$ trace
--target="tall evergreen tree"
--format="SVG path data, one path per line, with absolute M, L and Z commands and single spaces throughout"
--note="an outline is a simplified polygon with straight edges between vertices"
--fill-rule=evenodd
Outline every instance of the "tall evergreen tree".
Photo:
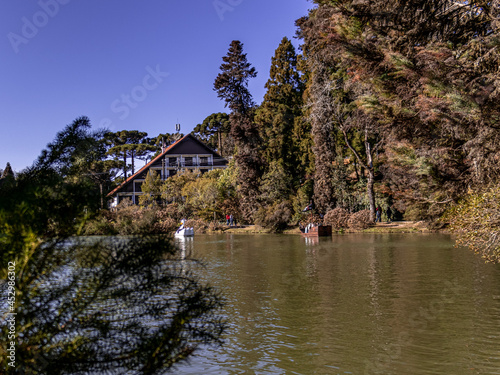
M 223 57 L 223 63 L 220 67 L 221 72 L 216 78 L 214 85 L 214 89 L 217 93 L 219 98 L 224 100 L 226 107 L 230 108 L 233 114 L 247 115 L 254 105 L 253 99 L 248 89 L 248 82 L 250 78 L 256 77 L 257 73 L 255 69 L 247 60 L 246 54 L 243 51 L 243 44 L 239 41 L 233 40 L 230 45 L 227 55 Z
M 302 110 L 303 83 L 297 68 L 297 56 L 294 47 L 289 39 L 284 37 L 278 47 L 272 60 L 270 72 L 270 77 L 265 86 L 267 90 L 263 102 L 257 110 L 255 119 L 260 129 L 261 136 L 264 141 L 264 159 L 268 165 L 274 162 L 281 164 L 285 172 L 296 177 L 300 177 L 297 173 L 298 155 L 293 137 L 295 124 L 300 121 Z
M 248 88 L 248 80 L 256 76 L 257 72 L 247 61 L 247 57 L 243 52 L 243 44 L 236 40 L 231 42 L 228 54 L 222 58 L 224 62 L 220 67 L 221 71 L 214 82 L 214 90 L 218 93 L 218 97 L 224 100 L 231 111 L 230 118 L 231 128 L 230 135 L 234 140 L 237 152 L 235 157 L 239 175 L 239 190 L 241 195 L 242 213 L 245 220 L 250 221 L 257 208 L 257 200 L 261 162 L 259 156 L 260 139 L 257 128 L 253 118 L 253 109 L 254 103 Z

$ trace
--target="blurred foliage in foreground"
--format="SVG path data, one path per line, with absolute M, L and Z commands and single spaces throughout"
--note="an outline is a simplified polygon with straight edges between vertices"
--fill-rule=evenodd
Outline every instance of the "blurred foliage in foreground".
M 8 366 L 7 339 L 1 342 L 0 368 L 14 374 L 132 373 L 158 374 L 187 358 L 203 344 L 219 344 L 226 324 L 220 319 L 221 297 L 211 288 L 201 283 L 194 273 L 199 265 L 195 260 L 182 256 L 169 237 L 144 234 L 126 238 L 78 238 L 86 221 L 94 215 L 100 205 L 100 198 L 92 182 L 80 172 L 91 167 L 100 157 L 87 151 L 95 149 L 88 119 L 80 118 L 63 130 L 32 167 L 0 184 L 0 280 L 7 280 L 8 263 L 15 262 L 15 285 L 15 367 Z M 2 338 L 9 334 L 6 319 L 11 311 L 6 303 L 8 286 L 4 281 L 0 288 L 3 302 L 0 306 Z

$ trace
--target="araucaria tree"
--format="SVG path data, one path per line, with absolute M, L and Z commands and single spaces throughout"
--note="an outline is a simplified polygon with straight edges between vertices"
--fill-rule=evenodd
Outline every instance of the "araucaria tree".
M 229 115 L 221 112 L 222 113 L 214 113 L 208 116 L 202 123 L 197 125 L 193 130 L 193 134 L 208 145 L 208 146 L 217 151 L 220 155 L 225 156 L 232 153 L 231 147 L 224 147 L 231 145 L 227 138 L 231 128 L 230 124 Z
M 104 137 L 106 142 L 110 148 L 108 151 L 108 155 L 113 156 L 117 159 L 121 159 L 123 162 L 123 176 L 126 180 L 129 168 L 127 164 L 127 159 L 131 158 L 131 163 L 130 168 L 133 175 L 135 172 L 135 159 L 146 155 L 151 152 L 156 150 L 157 148 L 147 143 L 147 133 L 135 130 L 131 131 L 123 130 L 114 133 L 110 132 L 106 133 Z
M 221 73 L 215 78 L 214 89 L 220 98 L 224 100 L 226 105 L 231 111 L 230 118 L 231 128 L 230 135 L 234 140 L 236 148 L 235 158 L 238 170 L 238 179 L 242 213 L 245 220 L 250 221 L 257 207 L 257 200 L 261 163 L 258 150 L 260 146 L 258 129 L 253 119 L 254 103 L 248 88 L 248 79 L 256 77 L 257 73 L 248 61 L 246 55 L 243 51 L 243 44 L 236 40 L 231 42 L 228 54 L 223 57 L 223 63 L 220 67 Z

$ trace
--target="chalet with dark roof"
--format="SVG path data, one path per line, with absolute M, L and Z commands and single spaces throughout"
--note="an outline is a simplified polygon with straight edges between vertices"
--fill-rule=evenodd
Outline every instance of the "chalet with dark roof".
M 202 174 L 213 169 L 226 168 L 228 161 L 212 150 L 202 142 L 192 135 L 188 134 L 162 150 L 162 152 L 130 177 L 119 186 L 109 193 L 107 197 L 115 197 L 112 206 L 115 206 L 125 199 L 131 199 L 134 203 L 138 204 L 139 196 L 142 195 L 141 186 L 150 170 L 156 171 L 163 181 L 172 176 L 173 176 L 181 170 L 199 170 Z

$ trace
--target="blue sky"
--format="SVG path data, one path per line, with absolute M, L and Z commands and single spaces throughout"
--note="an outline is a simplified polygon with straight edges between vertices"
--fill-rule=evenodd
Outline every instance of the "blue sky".
M 105 127 L 113 131 L 125 129 L 146 131 L 150 136 L 175 131 L 175 124 L 180 122 L 182 133 L 188 133 L 211 113 L 225 111 L 224 105 L 213 90 L 213 83 L 232 40 L 242 40 L 249 62 L 258 70 L 258 76 L 248 85 L 255 101 L 260 104 L 265 92 L 264 85 L 268 78 L 271 58 L 283 37 L 288 36 L 298 48 L 299 41 L 295 40 L 295 20 L 305 15 L 313 5 L 306 0 L 99 0 L 3 0 L 0 4 L 0 58 L 2 62 L 0 73 L 0 124 L 1 128 L 0 169 L 9 161 L 15 171 L 19 171 L 31 164 L 59 130 L 79 116 L 85 115 L 91 119 L 94 129 Z

